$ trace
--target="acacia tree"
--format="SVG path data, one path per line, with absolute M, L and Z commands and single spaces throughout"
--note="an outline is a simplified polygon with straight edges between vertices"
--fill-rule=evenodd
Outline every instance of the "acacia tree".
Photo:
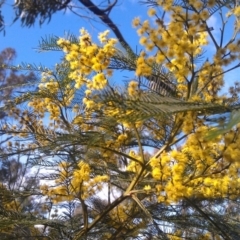
M 5 108 L 10 110 L 17 120 L 14 126 L 7 124 L 0 131 L 8 136 L 14 134 L 18 141 L 26 141 L 20 153 L 30 152 L 32 156 L 30 164 L 45 168 L 40 194 L 56 209 L 62 210 L 50 217 L 45 215 L 44 221 L 37 217 L 27 224 L 41 223 L 44 227 L 43 236 L 55 239 L 97 239 L 133 239 L 239 239 L 239 219 L 237 214 L 239 207 L 239 124 L 226 129 L 210 139 L 208 133 L 216 128 L 214 122 L 219 113 L 229 112 L 234 120 L 239 108 L 238 100 L 239 82 L 235 83 L 227 95 L 222 94 L 226 73 L 239 69 L 239 23 L 240 7 L 234 1 L 175 1 L 154 1 L 147 1 L 150 6 L 148 16 L 156 22 L 136 18 L 132 21 L 140 36 L 140 43 L 145 47 L 144 51 L 135 54 L 127 48 L 124 52 L 116 48 L 117 39 L 108 38 L 108 31 L 99 34 L 99 44 L 94 43 L 86 30 L 82 29 L 79 39 L 71 36 L 67 39 L 55 38 L 43 42 L 39 47 L 45 50 L 61 50 L 66 53 L 63 61 L 56 65 L 55 69 L 40 68 L 42 75 L 37 91 L 22 95 L 7 104 Z M 134 71 L 137 79 L 129 81 L 126 87 L 119 88 L 113 85 L 110 80 L 118 70 Z M 207 20 L 216 15 L 221 21 L 220 37 L 217 38 Z M 226 35 L 225 31 L 229 18 L 235 21 L 232 35 Z M 19 150 L 13 149 L 11 154 L 18 154 Z M 29 65 L 29 69 L 34 70 L 34 66 Z M 206 52 L 211 46 L 211 53 Z
M 5 66 L 9 66 L 13 65 L 13 63 L 16 57 L 16 51 L 11 48 L 7 48 L 0 52 L 0 67 L 1 65 L 0 74 L 0 104 L 2 105 L 9 100 L 19 94 L 18 91 L 21 91 L 20 94 L 24 91 L 31 90 L 32 85 L 31 84 L 35 81 L 37 80 L 36 75 L 32 72 L 27 73 L 29 74 L 19 74 L 18 69 L 16 68 L 6 69 Z M 0 113 L 0 119 L 6 117 L 6 113 L 2 110 Z
M 20 238 L 25 239 L 32 239 L 32 234 L 36 234 L 38 233 L 37 229 L 28 226 L 25 214 L 27 213 L 30 217 L 37 215 L 45 214 L 47 210 L 41 209 L 41 205 L 36 202 L 34 196 L 37 192 L 32 189 L 37 189 L 38 185 L 35 177 L 29 174 L 28 161 L 30 157 L 28 152 L 24 152 L 24 162 L 21 153 L 23 142 L 15 141 L 13 146 L 9 141 L 13 136 L 6 137 L 1 133 L 1 145 L 0 150 L 1 154 L 0 165 L 0 186 L 1 190 L 0 199 L 0 239 L 16 239 Z M 37 79 L 36 75 L 32 72 L 25 74 L 19 72 L 17 67 L 12 67 L 10 70 L 4 67 L 12 65 L 16 56 L 16 51 L 11 48 L 7 48 L 0 52 L 0 63 L 1 67 L 0 72 L 0 94 L 1 92 L 0 103 L 3 106 L 16 97 L 34 88 Z M 0 111 L 1 125 L 2 128 L 6 123 L 8 124 L 12 123 L 13 127 L 14 118 L 12 116 L 11 111 L 7 111 L 3 109 Z M 25 221 L 25 225 L 16 224 L 18 219 Z M 14 148 L 18 153 L 13 156 L 11 153 Z

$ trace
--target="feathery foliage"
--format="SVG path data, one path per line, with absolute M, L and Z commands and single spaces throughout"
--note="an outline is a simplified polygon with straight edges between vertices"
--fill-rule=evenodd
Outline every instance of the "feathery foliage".
M 239 168 L 240 142 L 238 84 L 231 88 L 228 94 L 222 94 L 226 73 L 240 68 L 238 62 L 240 51 L 237 31 L 223 42 L 224 26 L 220 31 L 221 36 L 219 40 L 211 30 L 207 20 L 213 15 L 219 14 L 222 19 L 228 20 L 230 16 L 235 19 L 235 28 L 239 29 L 238 18 L 240 14 L 240 6 L 234 5 L 232 1 L 175 1 L 145 1 L 152 7 L 148 9 L 148 16 L 155 20 L 156 24 L 136 18 L 132 21 L 140 37 L 140 43 L 145 49 L 139 53 L 135 53 L 127 46 L 120 50 L 116 47 L 117 39 L 108 37 L 109 30 L 99 34 L 99 43 L 95 43 L 86 29 L 81 29 L 79 38 L 72 36 L 65 39 L 53 37 L 43 39 L 39 46 L 41 50 L 63 50 L 64 58 L 52 69 L 38 68 L 33 65 L 22 65 L 17 69 L 34 70 L 40 72 L 35 90 L 18 96 L 3 106 L 1 110 L 6 111 L 9 121 L 2 121 L 0 133 L 4 137 L 0 154 L 1 160 L 19 158 L 18 164 L 25 159 L 30 170 L 28 177 L 33 177 L 32 185 L 25 179 L 19 183 L 16 176 L 7 180 L 1 179 L 2 185 L 0 229 L 4 237 L 8 234 L 9 238 L 18 237 L 61 239 L 121 239 L 165 239 L 169 240 L 190 239 L 206 239 L 211 240 L 236 239 L 240 237 L 238 210 L 239 206 L 240 183 Z M 137 79 L 130 80 L 125 87 L 116 87 L 111 82 L 111 78 L 121 75 L 121 70 L 133 71 Z M 210 57 L 206 51 L 212 42 L 213 47 Z M 230 11 L 225 17 L 222 10 Z M 36 223 L 42 226 L 36 228 Z

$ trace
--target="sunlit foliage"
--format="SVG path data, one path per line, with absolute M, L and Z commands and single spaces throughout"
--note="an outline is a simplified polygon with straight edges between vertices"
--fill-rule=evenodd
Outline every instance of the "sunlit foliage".
M 132 56 L 127 48 L 124 53 L 117 48 L 118 39 L 108 37 L 109 30 L 99 34 L 99 43 L 95 43 L 85 29 L 81 29 L 79 38 L 61 38 L 53 40 L 56 49 L 63 51 L 65 57 L 53 70 L 40 68 L 41 76 L 37 91 L 20 96 L 7 104 L 9 115 L 15 118 L 15 124 L 5 123 L 1 131 L 7 135 L 16 137 L 8 142 L 8 147 L 15 155 L 14 141 L 24 142 L 21 151 L 30 150 L 32 155 L 31 165 L 45 167 L 40 189 L 39 193 L 57 209 L 68 212 L 54 214 L 49 219 L 57 225 L 45 225 L 59 236 L 53 239 L 97 239 L 125 239 L 237 239 L 240 235 L 239 220 L 235 210 L 239 208 L 240 184 L 240 148 L 239 124 L 211 138 L 208 133 L 216 128 L 213 119 L 220 125 L 224 125 L 217 113 L 238 111 L 238 101 L 239 83 L 234 83 L 229 92 L 225 89 L 226 73 L 240 68 L 239 21 L 239 7 L 232 2 L 216 1 L 175 1 L 146 1 L 151 7 L 147 10 L 149 17 L 148 21 L 137 17 L 132 21 L 140 37 L 139 42 L 145 49 Z M 122 62 L 126 69 L 134 69 L 135 79 L 129 81 L 125 87 L 118 88 L 111 83 L 111 79 L 120 67 L 116 67 L 116 62 Z M 148 82 L 152 75 L 160 77 L 155 81 L 175 85 L 175 96 L 162 96 L 149 86 L 142 85 L 144 76 Z M 216 37 L 212 27 L 208 25 L 209 19 L 217 14 L 221 22 L 220 36 Z M 225 26 L 230 19 L 235 21 L 232 35 L 225 35 Z

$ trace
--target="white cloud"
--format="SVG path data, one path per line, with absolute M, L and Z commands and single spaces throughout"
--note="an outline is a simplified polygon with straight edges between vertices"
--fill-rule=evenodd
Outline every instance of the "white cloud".
M 216 16 L 214 15 L 212 15 L 207 21 L 207 23 L 209 27 L 213 27 L 214 29 L 215 30 L 219 28 L 217 21 L 218 21 Z

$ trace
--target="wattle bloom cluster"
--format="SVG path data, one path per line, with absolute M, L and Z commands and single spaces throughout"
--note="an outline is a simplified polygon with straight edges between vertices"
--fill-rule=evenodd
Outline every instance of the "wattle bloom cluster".
M 86 87 L 85 96 L 82 100 L 87 110 L 97 106 L 91 98 L 92 91 L 104 89 L 108 83 L 107 78 L 111 76 L 112 72 L 108 67 L 111 57 L 116 53 L 115 45 L 118 41 L 112 38 L 108 38 L 109 30 L 99 34 L 100 46 L 92 42 L 91 37 L 85 29 L 80 29 L 81 34 L 79 38 L 79 42 L 75 42 L 73 43 L 66 39 L 61 38 L 56 42 L 66 54 L 65 59 L 61 64 L 57 64 L 54 72 L 48 71 L 43 72 L 37 96 L 31 99 L 28 104 L 40 118 L 42 118 L 47 115 L 52 122 L 51 124 L 56 128 L 64 129 L 63 116 L 63 108 L 68 107 L 71 105 L 77 90 L 84 86 Z M 67 71 L 62 79 L 58 79 L 57 75 L 61 75 L 63 71 Z M 75 108 L 73 112 L 77 113 L 78 112 Z
M 84 28 L 80 30 L 81 35 L 78 43 L 71 43 L 65 39 L 59 39 L 57 43 L 66 53 L 65 59 L 69 62 L 71 70 L 72 70 L 69 76 L 69 78 L 75 81 L 75 86 L 77 89 L 83 86 L 83 85 L 87 85 L 87 88 L 93 90 L 98 90 L 102 89 L 106 86 L 107 82 L 107 77 L 109 74 L 108 68 L 110 59 L 116 52 L 115 47 L 117 40 L 113 38 L 108 38 L 109 30 L 99 34 L 99 39 L 102 45 L 101 47 L 96 44 L 92 42 L 91 36 L 89 34 Z
M 147 51 L 142 51 L 136 62 L 137 68 L 135 72 L 137 76 L 148 76 L 156 72 L 157 66 L 162 67 L 174 77 L 176 86 L 177 96 L 182 99 L 189 101 L 223 103 L 224 97 L 218 93 L 224 84 L 224 68 L 240 57 L 239 52 L 240 48 L 236 42 L 230 40 L 227 44 L 218 44 L 206 21 L 210 18 L 209 12 L 203 2 L 191 0 L 187 2 L 192 10 L 187 11 L 179 6 L 174 6 L 172 0 L 159 0 L 158 5 L 165 10 L 171 21 L 167 23 L 157 14 L 158 9 L 149 8 L 148 15 L 156 22 L 152 24 L 149 20 L 142 21 L 138 18 L 133 19 L 133 26 L 138 28 L 137 32 L 140 37 L 140 44 L 144 46 Z M 198 112 L 188 112 L 174 116 L 174 121 L 180 132 L 186 136 L 186 142 L 181 143 L 181 147 L 162 153 L 159 158 L 151 158 L 150 163 L 152 168 L 151 175 L 156 181 L 155 189 L 158 194 L 158 201 L 165 203 L 175 203 L 186 197 L 215 198 L 222 198 L 226 197 L 234 199 L 239 196 L 240 179 L 238 173 L 240 165 L 238 157 L 240 153 L 237 147 L 240 143 L 239 132 L 237 128 L 211 141 L 205 138 L 210 128 L 205 126 Z M 204 58 L 205 47 L 215 45 L 216 52 L 211 59 Z M 130 161 L 128 167 L 130 171 L 137 173 L 138 163 Z M 129 94 L 137 96 L 137 91 L 134 92 L 134 84 L 130 83 L 128 90 Z M 208 7 L 212 7 L 216 4 L 216 0 L 211 0 L 206 3 Z M 238 6 L 231 14 L 238 16 L 240 11 Z M 198 61 L 198 59 L 205 59 L 205 61 Z
M 177 89 L 181 97 L 186 97 L 187 89 L 187 84 L 193 73 L 197 68 L 193 60 L 195 58 L 203 52 L 203 47 L 208 45 L 207 34 L 199 24 L 194 24 L 196 21 L 193 13 L 191 23 L 186 27 L 183 20 L 179 20 L 186 17 L 183 9 L 178 7 L 171 7 L 171 11 L 169 11 L 172 21 L 166 26 L 158 19 L 156 20 L 156 24 L 152 26 L 147 19 L 141 23 L 139 18 L 135 18 L 133 21 L 133 27 L 139 27 L 137 31 L 140 37 L 140 44 L 143 45 L 149 54 L 143 51 L 137 60 L 136 76 L 147 76 L 151 75 L 154 64 L 164 65 L 169 71 L 173 73 L 177 81 Z M 150 8 L 149 12 L 149 16 L 151 16 L 157 12 Z M 200 18 L 207 19 L 203 12 Z
M 211 141 L 206 141 L 205 137 L 208 131 L 209 131 L 207 127 L 203 126 L 196 129 L 195 133 L 191 134 L 182 148 L 181 151 L 173 150 L 167 153 L 163 153 L 159 158 L 152 158 L 150 164 L 152 168 L 152 177 L 157 180 L 156 190 L 159 195 L 158 199 L 160 202 L 171 203 L 176 202 L 186 197 L 222 198 L 227 197 L 233 199 L 237 198 L 240 193 L 240 179 L 238 174 L 238 170 L 240 166 L 239 155 L 240 153 L 236 145 L 240 144 L 240 139 L 238 131 L 225 134 L 224 138 L 220 137 Z
M 212 59 L 204 63 L 198 60 L 204 56 L 206 46 L 211 47 L 212 42 L 216 41 L 206 21 L 210 18 L 208 10 L 203 7 L 202 1 L 187 1 L 195 10 L 186 12 L 181 6 L 173 6 L 173 0 L 164 1 L 158 1 L 159 6 L 165 10 L 170 18 L 171 22 L 165 23 L 157 14 L 157 9 L 149 8 L 148 14 L 151 18 L 156 19 L 153 25 L 149 20 L 141 21 L 139 17 L 133 19 L 133 26 L 139 29 L 137 31 L 140 37 L 140 44 L 144 46 L 147 51 L 142 51 L 136 62 L 137 68 L 135 74 L 138 76 L 151 76 L 153 68 L 156 75 L 156 64 L 163 66 L 174 76 L 177 87 L 177 92 L 178 96 L 187 100 L 198 101 L 216 102 L 221 103 L 222 99 L 216 95 L 224 84 L 223 77 L 223 67 L 228 66 L 238 58 L 240 58 L 238 52 L 240 48 L 238 44 L 231 42 L 222 47 L 216 46 L 216 52 Z M 213 7 L 216 2 L 214 0 L 207 3 L 208 7 Z M 238 15 L 238 6 L 232 14 Z
M 104 175 L 97 175 L 94 177 L 90 177 L 91 171 L 90 166 L 82 161 L 79 161 L 77 169 L 72 169 L 69 163 L 63 162 L 59 163 L 59 171 L 58 173 L 59 177 L 55 180 L 56 186 L 52 187 L 48 187 L 46 184 L 41 186 L 42 193 L 50 198 L 55 203 L 65 201 L 70 201 L 76 199 L 82 199 L 84 200 L 90 197 L 102 189 L 103 183 L 108 181 L 108 176 Z

